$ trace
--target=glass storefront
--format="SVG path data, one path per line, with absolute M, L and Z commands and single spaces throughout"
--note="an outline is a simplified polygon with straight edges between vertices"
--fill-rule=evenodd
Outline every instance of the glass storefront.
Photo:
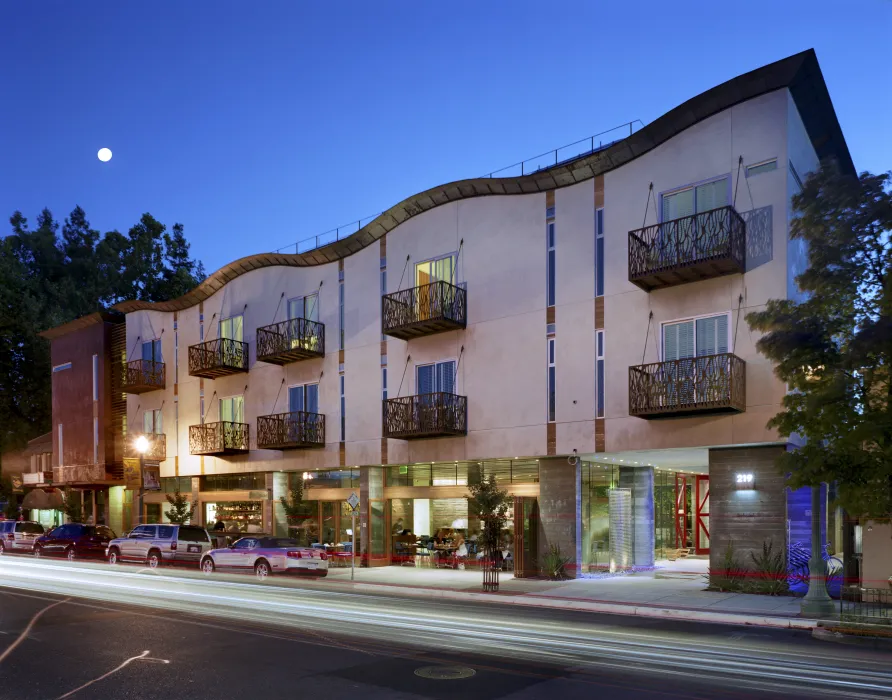
M 211 530 L 219 520 L 223 522 L 226 532 L 239 533 L 262 533 L 263 529 L 262 501 L 223 501 L 225 502 L 204 503 L 205 526 Z
M 582 500 L 581 504 L 583 571 L 608 570 L 611 564 L 610 549 L 610 490 L 618 488 L 619 472 L 618 467 L 593 463 L 582 463 Z

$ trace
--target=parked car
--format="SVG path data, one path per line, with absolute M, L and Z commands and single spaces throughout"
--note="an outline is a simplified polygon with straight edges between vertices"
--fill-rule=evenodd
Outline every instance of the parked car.
M 293 539 L 274 537 L 249 537 L 238 539 L 231 547 L 214 549 L 210 551 L 202 558 L 200 566 L 203 573 L 210 574 L 216 570 L 253 571 L 259 580 L 264 580 L 273 573 L 310 574 L 321 577 L 327 576 L 329 563 L 325 550 L 302 547 Z
M 104 556 L 108 542 L 115 537 L 115 533 L 108 527 L 101 525 L 89 525 L 73 523 L 69 523 L 57 527 L 45 534 L 37 538 L 34 542 L 33 552 L 35 556 L 64 556 L 71 561 L 81 558 L 100 558 Z
M 211 550 L 212 546 L 208 532 L 203 527 L 191 525 L 163 524 L 137 526 L 125 537 L 114 539 L 108 543 L 106 554 L 109 564 L 116 564 L 121 561 L 132 561 L 145 562 L 150 568 L 156 568 L 162 564 L 169 564 L 191 562 L 199 562 L 203 554 Z
M 0 522 L 0 555 L 9 552 L 33 552 L 35 539 L 44 533 L 44 527 L 35 521 L 18 521 L 9 520 Z

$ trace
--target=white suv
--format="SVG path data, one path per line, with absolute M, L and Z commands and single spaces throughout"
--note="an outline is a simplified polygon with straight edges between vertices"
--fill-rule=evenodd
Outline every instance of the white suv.
M 0 522 L 0 554 L 7 552 L 32 552 L 35 540 L 44 533 L 44 529 L 39 523 L 31 521 L 17 521 L 8 520 Z
M 116 564 L 121 561 L 134 561 L 143 562 L 151 568 L 158 568 L 162 563 L 167 564 L 183 562 L 198 563 L 203 554 L 211 549 L 211 540 L 206 530 L 202 527 L 190 525 L 160 524 L 138 526 L 125 537 L 113 539 L 109 542 L 106 553 L 109 564 Z

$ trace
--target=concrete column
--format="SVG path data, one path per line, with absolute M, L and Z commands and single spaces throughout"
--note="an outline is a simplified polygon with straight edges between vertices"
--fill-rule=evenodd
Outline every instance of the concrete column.
M 275 472 L 271 474 L 272 480 L 272 505 L 271 509 L 272 515 L 272 521 L 271 532 L 276 536 L 289 536 L 288 528 L 287 517 L 279 499 L 282 497 L 289 498 L 288 487 L 288 478 L 289 474 L 285 472 Z
M 619 471 L 619 488 L 631 489 L 632 503 L 632 530 L 633 534 L 632 565 L 636 567 L 652 567 L 654 563 L 654 469 L 650 467 L 630 467 L 620 466 Z
M 543 557 L 552 545 L 559 546 L 563 555 L 572 558 L 571 563 L 567 567 L 567 574 L 575 578 L 581 570 L 581 540 L 579 536 L 581 500 L 580 473 L 579 465 L 570 465 L 565 457 L 540 460 L 539 471 L 540 486 L 539 507 L 540 522 L 539 557 Z M 515 523 L 515 527 L 520 527 L 521 523 Z

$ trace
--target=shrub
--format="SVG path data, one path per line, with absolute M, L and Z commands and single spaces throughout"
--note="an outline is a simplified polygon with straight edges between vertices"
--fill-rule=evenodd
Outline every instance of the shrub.
M 559 545 L 551 544 L 549 550 L 544 556 L 542 562 L 542 569 L 544 574 L 551 580 L 563 580 L 568 578 L 565 568 L 572 560 L 571 558 L 563 555 Z
M 746 583 L 746 591 L 755 593 L 771 595 L 782 595 L 789 592 L 787 566 L 782 552 L 775 552 L 773 548 L 773 540 L 764 540 L 761 553 L 750 553 L 750 557 L 755 569 L 754 574 Z
M 732 540 L 730 540 L 724 552 L 722 559 L 722 569 L 718 572 L 714 572 L 709 568 L 706 577 L 709 583 L 709 589 L 725 592 L 739 592 L 743 589 L 747 572 L 740 562 Z

